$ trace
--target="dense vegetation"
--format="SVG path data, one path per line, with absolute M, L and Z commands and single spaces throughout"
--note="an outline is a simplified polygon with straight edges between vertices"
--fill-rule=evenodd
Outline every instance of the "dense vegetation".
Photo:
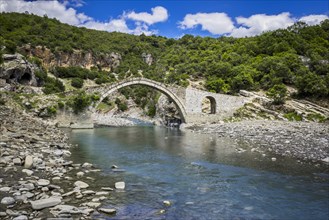
M 158 36 L 137 36 L 114 32 L 110 33 L 75 27 L 60 23 L 58 20 L 26 14 L 8 13 L 0 13 L 0 43 L 6 47 L 4 52 L 13 53 L 21 46 L 29 43 L 33 47 L 40 45 L 49 48 L 55 55 L 59 52 L 71 53 L 75 50 L 80 50 L 84 52 L 92 52 L 96 57 L 113 52 L 119 53 L 122 57 L 122 61 L 118 67 L 108 72 L 96 68 L 89 70 L 78 67 L 55 67 L 52 71 L 55 76 L 62 78 L 73 78 L 92 79 L 98 84 L 115 81 L 114 73 L 118 75 L 119 79 L 132 75 L 139 75 L 159 81 L 184 86 L 189 85 L 189 80 L 198 82 L 204 81 L 205 88 L 210 91 L 233 94 L 242 89 L 251 90 L 268 89 L 268 94 L 274 98 L 276 103 L 281 103 L 286 94 L 285 86 L 288 85 L 296 88 L 300 97 L 329 98 L 329 19 L 316 26 L 309 26 L 304 23 L 299 22 L 288 28 L 264 33 L 260 36 L 245 38 L 238 38 L 224 37 L 216 38 L 187 35 L 177 40 Z M 152 115 L 154 103 L 145 102 L 145 97 L 155 99 L 156 95 L 152 94 L 148 89 L 137 88 L 133 89 L 128 88 L 123 93 L 128 94 L 134 94 L 136 102 L 143 107 L 148 106 Z M 147 65 L 142 58 L 143 53 L 152 54 L 153 60 L 152 65 Z M 49 90 L 61 90 L 61 86 L 53 80 L 48 80 Z M 82 83 L 74 79 L 74 86 L 79 87 Z

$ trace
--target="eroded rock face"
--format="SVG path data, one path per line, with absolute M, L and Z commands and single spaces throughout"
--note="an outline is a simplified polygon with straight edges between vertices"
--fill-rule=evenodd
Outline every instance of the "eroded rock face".
M 143 53 L 142 56 L 143 60 L 146 64 L 150 66 L 150 64 L 151 66 L 153 62 L 153 58 L 151 54 Z
M 0 77 L 1 79 L 5 79 L 7 83 L 17 83 L 25 85 L 36 86 L 37 86 L 37 81 L 34 72 L 34 66 L 30 63 L 20 54 L 4 54 L 3 57 L 4 62 L 0 67 Z
M 71 66 L 80 66 L 88 69 L 94 66 L 102 67 L 102 69 L 111 71 L 120 65 L 122 58 L 120 54 L 115 52 L 109 53 L 103 53 L 96 55 L 90 52 L 86 52 L 79 50 L 74 50 L 71 52 L 61 52 L 61 51 L 54 53 L 49 49 L 45 47 L 41 46 L 32 47 L 31 45 L 27 44 L 20 48 L 20 51 L 28 56 L 33 56 L 39 58 L 42 62 L 44 66 L 48 68 L 54 66 L 64 66 L 62 67 Z

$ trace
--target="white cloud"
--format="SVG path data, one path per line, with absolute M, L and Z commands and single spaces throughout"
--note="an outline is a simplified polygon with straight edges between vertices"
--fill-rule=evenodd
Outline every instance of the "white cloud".
M 183 21 L 179 22 L 179 27 L 182 29 L 191 29 L 195 28 L 199 25 L 201 25 L 202 30 L 205 30 L 210 32 L 210 33 L 219 35 L 222 34 L 229 33 L 233 30 L 234 26 L 232 21 L 230 17 L 225 13 L 198 13 L 196 14 L 188 14 L 185 16 Z
M 323 21 L 327 19 L 329 19 L 329 17 L 326 15 L 309 15 L 307 16 L 302 17 L 298 20 L 301 21 L 302 21 L 309 25 L 315 25 L 319 24 Z
M 125 17 L 132 20 L 144 22 L 149 25 L 151 25 L 155 23 L 162 22 L 166 21 L 168 18 L 168 13 L 166 8 L 159 6 L 158 6 L 151 9 L 152 13 L 152 14 L 145 12 L 143 12 L 137 13 L 133 11 L 126 14 Z
M 72 25 L 78 25 L 90 20 L 92 20 L 92 18 L 82 13 L 78 13 L 75 9 L 66 7 L 66 2 L 62 3 L 55 1 L 36 1 L 30 2 L 15 0 L 0 0 L 0 12 L 18 12 L 23 13 L 27 11 L 34 14 L 41 16 L 46 15 L 51 18 L 56 18 L 62 22 Z
M 168 17 L 167 10 L 160 6 L 151 9 L 154 14 L 149 14 L 144 12 L 140 13 L 131 12 L 127 14 L 124 13 L 116 19 L 111 19 L 106 22 L 97 21 L 83 13 L 79 13 L 72 7 L 80 7 L 85 2 L 82 0 L 69 0 L 61 2 L 52 0 L 50 1 L 34 1 L 30 2 L 19 0 L 0 0 L 0 12 L 16 12 L 23 13 L 27 11 L 36 15 L 42 16 L 46 15 L 50 18 L 55 18 L 64 23 L 77 26 L 80 26 L 92 29 L 101 30 L 112 32 L 114 31 L 126 33 L 139 35 L 143 33 L 147 35 L 157 34 L 157 30 L 149 30 L 148 25 L 158 22 L 165 21 Z M 136 20 L 134 29 L 129 28 L 126 22 L 127 19 Z
M 241 25 L 240 27 L 236 27 L 231 33 L 230 36 L 237 37 L 253 36 L 261 34 L 262 32 L 274 30 L 282 28 L 286 28 L 294 23 L 294 19 L 292 18 L 291 17 L 289 13 L 285 12 L 277 15 L 273 15 L 259 14 L 253 15 L 248 18 L 242 17 L 238 17 L 236 18 L 237 24 Z

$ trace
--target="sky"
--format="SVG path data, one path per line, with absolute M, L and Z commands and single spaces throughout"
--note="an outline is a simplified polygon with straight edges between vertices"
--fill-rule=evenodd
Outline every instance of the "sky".
M 299 21 L 303 21 L 310 25 L 315 25 L 326 19 L 329 19 L 329 5 L 328 0 L 57 0 L 0 0 L 0 12 L 19 12 L 23 13 L 27 11 L 34 14 L 42 16 L 46 14 L 51 18 L 56 18 L 62 22 L 76 26 L 99 30 L 114 31 L 138 35 L 142 34 L 149 35 L 158 35 L 173 38 L 179 38 L 187 34 L 191 34 L 197 36 L 204 36 L 217 37 L 222 36 L 245 37 L 258 35 L 265 31 L 275 30 L 281 28 L 285 28 Z

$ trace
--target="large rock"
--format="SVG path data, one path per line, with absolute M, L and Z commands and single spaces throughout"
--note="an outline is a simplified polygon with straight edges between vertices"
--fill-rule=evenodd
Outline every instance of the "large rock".
M 51 198 L 37 200 L 35 201 L 30 201 L 31 205 L 34 210 L 40 210 L 46 208 L 55 206 L 61 203 L 61 199 L 58 197 L 49 197 Z
M 8 83 L 19 83 L 24 85 L 37 86 L 37 81 L 34 72 L 34 66 L 30 63 L 20 54 L 4 54 L 3 57 L 4 62 L 0 67 L 0 77 L 1 79 L 5 79 Z
M 5 197 L 1 200 L 1 204 L 7 205 L 11 205 L 15 203 L 15 199 L 11 197 Z

